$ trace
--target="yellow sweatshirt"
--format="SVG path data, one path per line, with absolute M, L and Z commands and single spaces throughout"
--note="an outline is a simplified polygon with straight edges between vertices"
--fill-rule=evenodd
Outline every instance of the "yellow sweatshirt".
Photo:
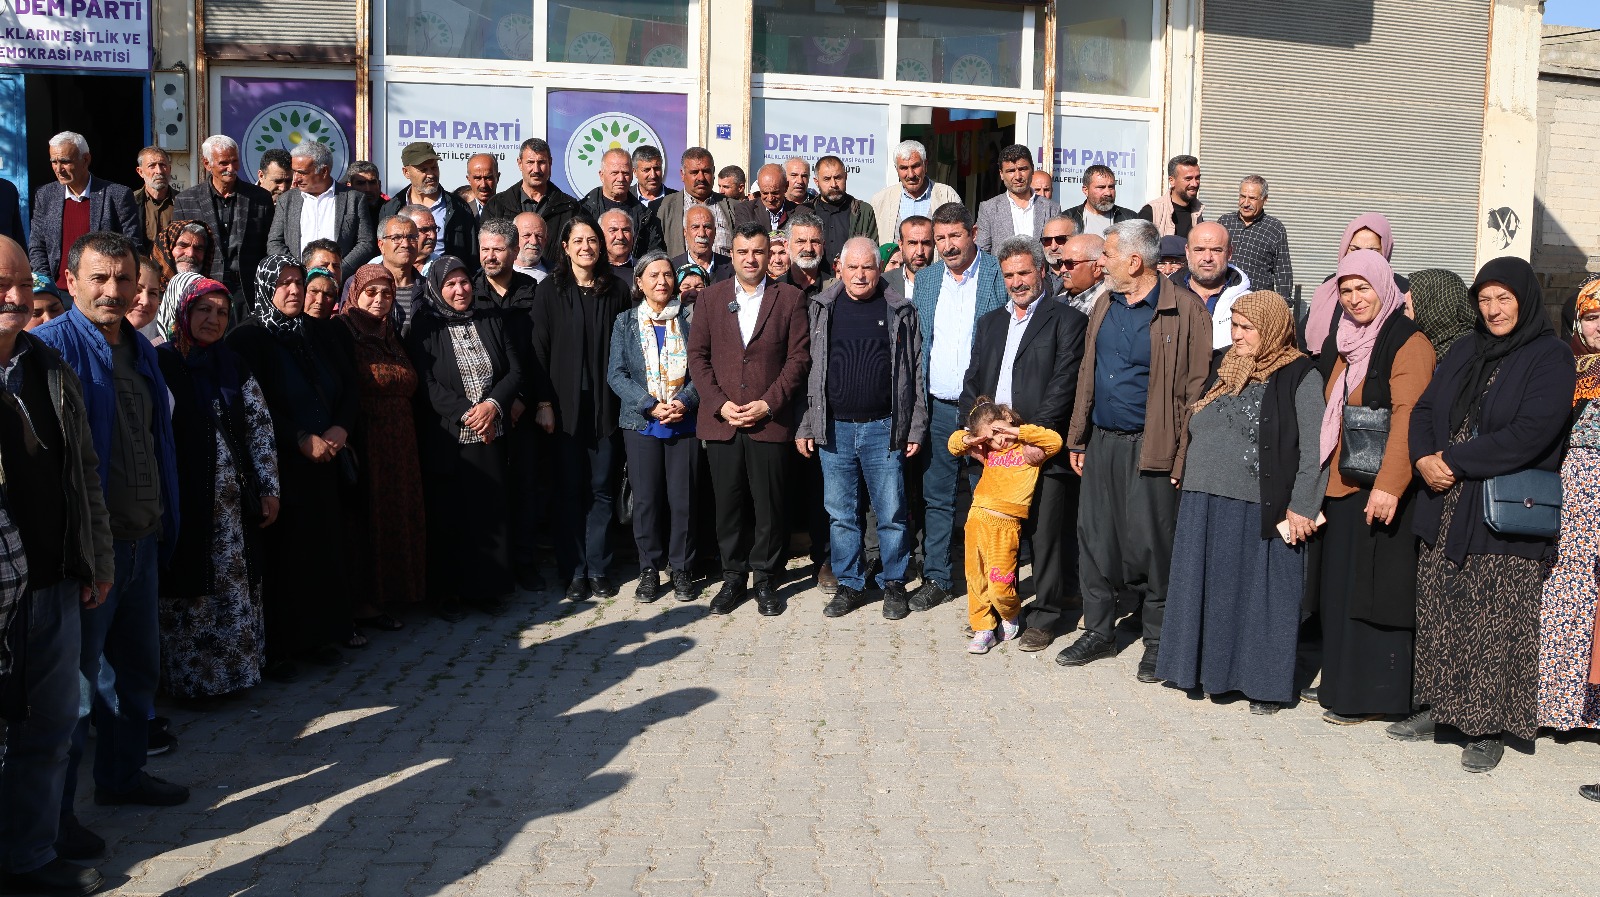
M 1028 516 L 1040 468 L 1029 464 L 1023 459 L 1023 448 L 1029 444 L 1044 450 L 1044 461 L 1060 451 L 1063 443 L 1059 434 L 1047 428 L 1026 424 L 1019 427 L 1018 441 L 1004 451 L 970 452 L 983 463 L 985 470 L 973 495 L 973 506 L 987 509 L 1020 519 Z M 956 430 L 951 436 L 947 449 L 954 455 L 969 454 L 969 448 L 962 440 L 970 434 L 965 430 Z

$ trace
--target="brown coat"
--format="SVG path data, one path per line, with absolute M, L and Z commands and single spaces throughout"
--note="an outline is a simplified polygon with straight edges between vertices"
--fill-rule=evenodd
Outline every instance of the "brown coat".
M 1409 448 L 1410 418 L 1414 406 L 1431 380 L 1435 366 L 1435 355 L 1425 334 L 1412 334 L 1396 353 L 1390 375 L 1391 395 L 1390 430 L 1380 468 L 1372 488 L 1396 496 L 1405 495 L 1414 475 Z M 1345 480 L 1340 471 L 1338 461 L 1342 447 L 1342 426 L 1339 441 L 1335 446 L 1329 464 L 1329 476 L 1326 495 L 1333 499 L 1359 492 L 1360 487 Z M 1325 388 L 1326 400 L 1333 403 L 1338 397 L 1332 395 L 1335 383 L 1348 365 L 1341 356 L 1335 362 Z M 1365 383 L 1360 383 L 1351 391 L 1347 404 L 1356 405 L 1362 402 Z
M 796 427 L 795 400 L 804 395 L 810 362 L 807 302 L 798 289 L 767 279 L 757 322 L 749 346 L 743 344 L 736 314 L 727 308 L 735 299 L 736 279 L 731 278 L 706 287 L 696 300 L 694 322 L 687 347 L 689 374 L 700 395 L 696 435 L 707 442 L 732 440 L 735 431 L 719 414 L 724 403 L 740 405 L 763 399 L 770 407 L 771 417 L 744 430 L 754 441 L 779 443 L 793 441 Z
M 1210 370 L 1212 321 L 1204 306 L 1193 293 L 1158 275 L 1157 309 L 1150 328 L 1151 360 L 1144 432 L 1140 456 L 1140 470 L 1181 478 L 1189 435 L 1188 424 L 1192 405 L 1202 397 Z M 1098 299 L 1090 315 L 1073 414 L 1065 445 L 1072 451 L 1083 451 L 1088 441 L 1096 382 L 1095 372 L 1097 335 L 1112 301 L 1119 301 L 1109 290 Z

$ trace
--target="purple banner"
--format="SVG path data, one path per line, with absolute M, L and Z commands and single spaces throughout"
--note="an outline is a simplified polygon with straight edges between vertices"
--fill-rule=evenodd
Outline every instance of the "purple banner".
M 289 151 L 305 140 L 317 140 L 328 145 L 333 155 L 332 174 L 339 180 L 352 158 L 350 154 L 354 141 L 355 89 L 353 81 L 299 79 L 293 80 L 223 76 L 221 80 L 221 130 L 239 143 L 243 178 L 254 181 L 262 153 L 274 147 Z
M 558 186 L 579 199 L 599 185 L 600 157 L 610 148 L 617 147 L 631 152 L 643 144 L 653 145 L 661 150 L 665 165 L 665 184 L 675 188 L 682 187 L 675 165 L 686 145 L 687 103 L 685 94 L 623 93 L 565 90 L 550 90 L 547 95 L 547 137 L 554 156 L 554 175 Z

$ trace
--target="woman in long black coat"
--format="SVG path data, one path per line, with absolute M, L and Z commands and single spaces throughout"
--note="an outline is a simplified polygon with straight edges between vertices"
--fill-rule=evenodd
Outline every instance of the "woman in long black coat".
M 556 527 L 556 557 L 559 575 L 570 582 L 565 596 L 572 600 L 616 595 L 608 573 L 613 553 L 609 535 L 623 455 L 619 435 L 619 398 L 606 384 L 612 327 L 618 315 L 631 307 L 628 287 L 612 275 L 597 225 L 586 217 L 569 220 L 560 233 L 561 252 L 555 272 L 539 285 L 533 310 L 532 389 L 537 424 L 555 435 L 558 483 L 557 505 L 563 517 Z
M 267 676 L 284 682 L 298 675 L 293 660 L 303 656 L 321 664 L 337 664 L 342 658 L 334 643 L 350 640 L 350 595 L 340 537 L 358 473 L 347 444 L 359 415 L 359 395 L 355 384 L 351 344 L 343 327 L 303 314 L 305 275 L 301 262 L 285 254 L 263 259 L 256 272 L 256 295 L 251 317 L 227 335 L 226 344 L 242 357 L 260 384 L 273 420 L 281 485 L 279 521 L 264 531 L 264 594 Z
M 492 613 L 503 610 L 514 588 L 508 550 L 510 517 L 507 431 L 513 402 L 520 397 L 523 378 L 521 363 L 499 316 L 492 307 L 474 304 L 472 284 L 463 263 L 451 255 L 433 261 L 424 286 L 426 292 L 405 340 L 420 382 L 418 434 L 429 532 L 429 590 L 442 618 L 461 619 L 460 602 L 470 603 Z

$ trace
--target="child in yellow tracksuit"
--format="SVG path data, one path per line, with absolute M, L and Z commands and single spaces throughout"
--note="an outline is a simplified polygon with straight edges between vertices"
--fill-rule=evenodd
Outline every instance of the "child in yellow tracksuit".
M 947 448 L 954 455 L 967 454 L 984 464 L 984 471 L 974 492 L 965 530 L 969 622 L 975 634 L 967 650 L 974 654 L 987 653 L 995 644 L 1018 636 L 1020 604 L 1016 592 L 1020 523 L 1027 517 L 1042 463 L 1061 450 L 1062 438 L 1052 429 L 1025 424 L 1015 410 L 980 397 L 970 414 L 967 430 L 953 432 Z M 994 617 L 998 616 L 1002 634 L 996 638 Z

